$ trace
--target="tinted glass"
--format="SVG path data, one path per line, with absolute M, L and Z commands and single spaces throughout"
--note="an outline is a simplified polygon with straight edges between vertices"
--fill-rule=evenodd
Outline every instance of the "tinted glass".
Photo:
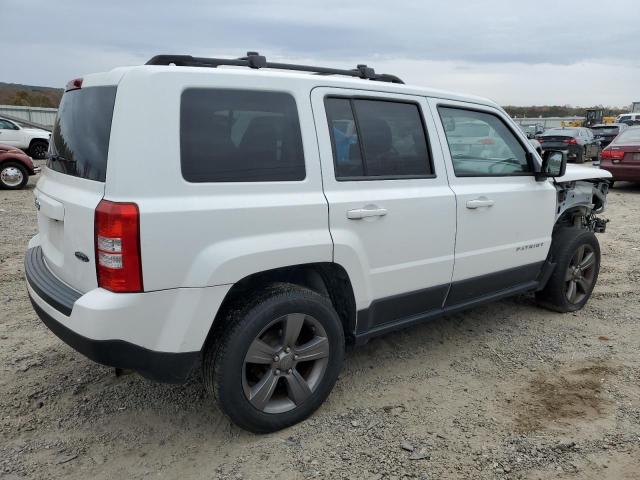
M 365 175 L 370 176 L 425 176 L 431 173 L 429 157 L 425 133 L 420 114 L 419 108 L 416 104 L 371 100 L 354 100 L 353 104 L 358 123 L 359 132 L 361 136 L 365 163 Z
M 631 128 L 625 130 L 618 135 L 611 144 L 621 145 L 619 144 L 626 145 L 640 145 L 640 128 Z
M 182 95 L 180 123 L 181 147 L 181 165 L 183 178 L 191 182 L 248 182 L 271 181 L 299 181 L 305 178 L 304 156 L 297 110 L 294 98 L 287 93 L 223 89 L 186 89 Z
M 541 135 L 545 136 L 578 136 L 579 131 L 578 129 L 566 128 L 556 128 L 554 129 L 550 129 L 546 131 Z
M 527 158 L 525 149 L 504 123 L 496 116 L 486 113 L 461 109 L 440 107 L 439 111 L 445 130 L 456 176 L 497 176 L 526 174 L 531 171 Z
M 52 170 L 78 177 L 104 182 L 106 174 L 108 149 L 113 112 L 116 94 L 116 86 L 90 87 L 67 92 L 63 95 L 53 129 L 49 148 L 51 156 L 47 164 Z
M 353 114 L 350 100 L 343 98 L 325 98 L 325 106 L 332 142 L 336 178 L 347 177 L 358 177 L 364 175 L 364 170 L 356 126 Z
M 615 126 L 605 126 L 603 127 L 593 127 L 592 130 L 595 135 L 617 135 L 618 131 L 619 131 L 619 127 Z

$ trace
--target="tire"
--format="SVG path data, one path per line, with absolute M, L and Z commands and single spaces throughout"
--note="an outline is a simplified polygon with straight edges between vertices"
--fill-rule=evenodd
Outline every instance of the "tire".
M 583 148 L 580 154 L 576 156 L 575 164 L 583 164 L 585 161 L 586 157 L 586 153 L 584 148 Z
M 48 149 L 48 142 L 44 141 L 34 140 L 30 145 L 29 150 L 29 154 L 32 158 L 40 160 L 46 158 L 46 154 Z
M 27 169 L 20 163 L 9 161 L 0 164 L 0 186 L 5 189 L 14 190 L 22 189 L 27 183 L 29 178 Z
M 540 305 L 551 310 L 562 313 L 576 311 L 584 307 L 591 295 L 598 278 L 600 263 L 600 250 L 598 240 L 593 232 L 578 228 L 563 228 L 554 235 L 551 248 L 551 260 L 556 263 L 555 269 L 544 289 L 536 293 L 536 299 Z M 576 266 L 581 268 L 576 270 Z
M 224 413 L 241 428 L 257 433 L 265 433 L 279 430 L 304 420 L 322 404 L 332 390 L 340 372 L 344 355 L 345 339 L 341 320 L 329 300 L 315 292 L 299 286 L 281 283 L 273 285 L 238 309 L 230 309 L 224 328 L 220 328 L 205 350 L 203 358 L 203 378 L 206 390 L 215 397 Z M 286 336 L 296 330 L 296 325 L 300 325 L 299 334 L 290 336 L 299 340 L 287 341 Z M 313 353 L 319 357 L 309 361 L 295 360 Z

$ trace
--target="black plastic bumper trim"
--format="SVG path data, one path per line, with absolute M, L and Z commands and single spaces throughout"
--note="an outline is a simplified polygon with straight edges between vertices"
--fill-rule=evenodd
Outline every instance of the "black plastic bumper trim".
M 73 289 L 54 276 L 46 265 L 43 256 L 41 247 L 38 246 L 27 250 L 24 263 L 26 279 L 33 290 L 49 305 L 66 316 L 70 315 L 74 304 L 83 294 Z
M 146 378 L 160 382 L 169 383 L 184 383 L 200 358 L 200 351 L 174 353 L 154 351 L 122 340 L 97 340 L 86 338 L 63 325 L 42 309 L 34 300 L 30 298 L 34 309 L 45 325 L 58 337 L 81 354 L 98 363 L 112 367 L 135 370 Z

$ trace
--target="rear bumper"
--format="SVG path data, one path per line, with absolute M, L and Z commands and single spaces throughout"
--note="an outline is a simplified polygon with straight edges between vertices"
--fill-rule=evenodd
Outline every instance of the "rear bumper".
M 67 344 L 92 360 L 105 365 L 134 370 L 148 378 L 163 382 L 178 383 L 184 381 L 199 360 L 200 354 L 216 313 L 230 286 L 199 288 L 175 289 L 135 294 L 118 294 L 97 288 L 83 294 L 75 290 L 58 279 L 48 268 L 40 247 L 36 245 L 29 249 L 25 257 L 25 271 L 29 296 L 37 314 L 49 329 Z
M 608 171 L 612 174 L 612 180 L 617 181 L 623 181 L 640 182 L 640 164 L 636 166 L 630 167 L 626 164 L 613 164 L 610 162 L 605 162 L 607 163 L 601 161 L 599 168 Z
M 30 299 L 34 309 L 42 321 L 54 334 L 68 345 L 91 360 L 104 365 L 118 368 L 135 370 L 143 376 L 155 381 L 169 383 L 183 383 L 199 360 L 201 352 L 172 353 L 152 351 L 131 343 L 120 340 L 96 340 L 85 337 L 64 326 L 38 305 L 37 300 L 30 294 Z

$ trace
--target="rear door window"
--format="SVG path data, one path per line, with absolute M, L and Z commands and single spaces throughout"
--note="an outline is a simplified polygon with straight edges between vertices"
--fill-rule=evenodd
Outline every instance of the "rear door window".
M 432 171 L 428 144 L 419 106 L 414 103 L 407 102 L 337 97 L 327 97 L 324 102 L 332 140 L 336 178 L 340 180 L 372 179 L 417 178 L 431 176 Z
M 181 165 L 183 178 L 190 182 L 241 182 L 300 181 L 305 178 L 305 163 L 297 109 L 295 99 L 289 93 L 225 89 L 211 89 L 193 88 L 183 91 L 181 102 L 180 127 Z
M 63 96 L 59 107 L 50 142 L 50 157 L 47 165 L 50 169 L 70 175 L 96 181 L 104 182 L 106 177 L 107 161 L 112 119 L 117 87 L 113 86 L 101 86 L 84 88 L 67 92 Z

